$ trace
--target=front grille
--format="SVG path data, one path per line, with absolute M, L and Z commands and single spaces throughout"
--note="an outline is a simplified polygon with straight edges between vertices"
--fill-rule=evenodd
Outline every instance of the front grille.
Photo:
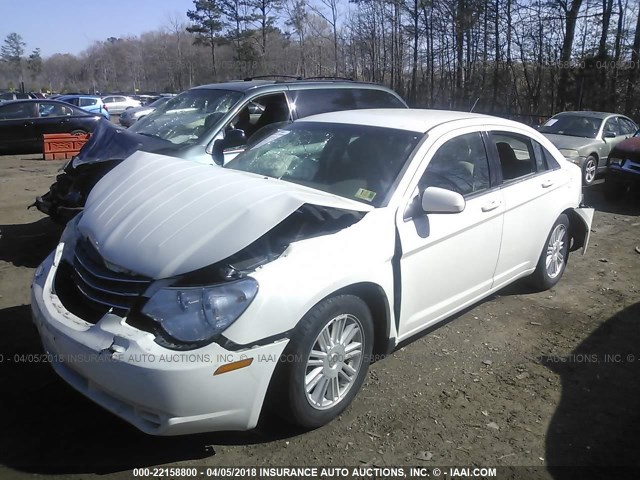
M 111 308 L 122 311 L 128 311 L 149 286 L 151 282 L 150 278 L 119 272 L 115 272 L 107 267 L 99 254 L 88 240 L 83 239 L 78 241 L 74 256 L 72 278 L 79 292 L 90 302 L 107 310 Z

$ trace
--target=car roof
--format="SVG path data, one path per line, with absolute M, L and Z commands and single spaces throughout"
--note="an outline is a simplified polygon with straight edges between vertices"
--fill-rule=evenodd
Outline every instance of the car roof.
M 58 103 L 65 106 L 75 107 L 59 100 L 55 99 L 41 98 L 37 98 L 35 99 L 23 99 L 4 101 L 1 105 L 15 104 L 20 103 L 41 103 L 45 102 Z
M 93 95 L 72 94 L 71 94 L 65 94 L 55 98 L 85 98 L 96 99 L 101 100 L 101 97 Z
M 607 112 L 589 111 L 564 111 L 566 112 L 561 112 L 554 115 L 554 117 L 560 116 L 571 115 L 578 115 L 586 117 L 590 117 L 600 119 L 604 119 L 611 116 L 621 116 L 627 118 L 627 117 L 621 114 L 611 113 Z
M 208 84 L 194 87 L 190 90 L 201 89 L 219 89 L 243 92 L 250 90 L 263 88 L 268 89 L 272 89 L 272 87 L 281 86 L 287 89 L 298 88 L 368 88 L 389 91 L 389 89 L 381 85 L 373 83 L 344 80 L 303 80 L 278 81 L 274 80 L 235 80 L 227 82 Z
M 524 125 L 514 121 L 488 115 L 457 111 L 422 109 L 362 109 L 358 110 L 331 112 L 306 117 L 296 122 L 319 122 L 352 124 L 381 127 L 424 133 L 439 125 L 453 121 L 472 120 L 488 122 L 495 125 L 523 127 Z

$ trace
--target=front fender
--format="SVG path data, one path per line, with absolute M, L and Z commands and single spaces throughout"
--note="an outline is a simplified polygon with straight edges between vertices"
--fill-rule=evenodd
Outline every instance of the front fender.
M 586 254 L 587 249 L 590 236 L 592 222 L 595 210 L 592 208 L 581 205 L 581 206 L 570 210 L 571 234 L 574 240 L 571 251 L 575 251 L 582 247 L 582 255 Z

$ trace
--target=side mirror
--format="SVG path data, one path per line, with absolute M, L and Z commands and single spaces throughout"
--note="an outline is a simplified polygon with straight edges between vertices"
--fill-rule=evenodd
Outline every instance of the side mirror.
M 610 131 L 606 131 L 604 134 L 604 138 L 615 138 L 617 136 L 616 132 Z
M 212 156 L 215 163 L 222 166 L 224 162 L 224 151 L 231 148 L 238 147 L 246 145 L 247 141 L 246 135 L 244 131 L 239 129 L 230 129 L 225 132 L 225 138 L 214 141 Z
M 465 209 L 466 203 L 463 196 L 456 192 L 438 187 L 428 187 L 422 194 L 421 204 L 422 210 L 426 213 L 457 213 L 461 212 Z

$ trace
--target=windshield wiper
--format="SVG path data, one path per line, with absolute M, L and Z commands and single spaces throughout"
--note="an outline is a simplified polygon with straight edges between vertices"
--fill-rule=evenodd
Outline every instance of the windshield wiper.
M 168 141 L 163 138 L 157 135 L 153 134 L 140 132 L 136 132 L 137 134 L 156 139 L 161 139 L 159 140 Z

